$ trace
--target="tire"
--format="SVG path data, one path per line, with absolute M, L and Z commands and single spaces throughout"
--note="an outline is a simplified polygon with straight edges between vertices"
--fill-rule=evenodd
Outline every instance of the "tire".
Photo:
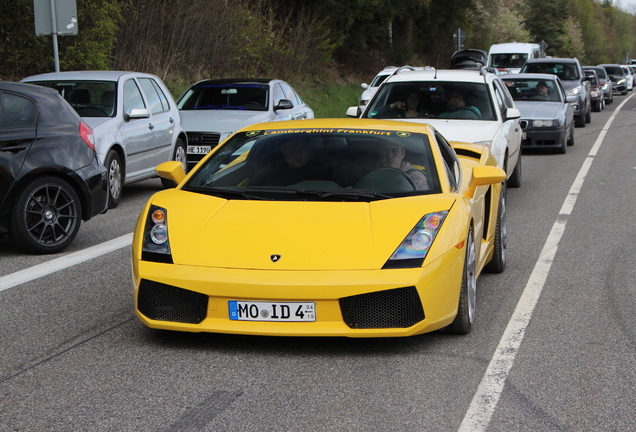
M 521 167 L 522 161 L 521 163 L 522 157 L 520 153 L 518 159 L 518 160 L 516 165 L 511 175 L 507 180 L 507 187 L 512 188 L 519 188 L 521 185 L 522 165 Z
M 590 105 L 585 115 L 585 123 L 591 123 L 591 107 Z
M 184 172 L 187 172 L 187 156 L 185 143 L 179 137 L 176 142 L 175 147 L 173 154 L 172 161 L 178 161 L 182 164 Z M 163 178 L 160 179 L 164 188 L 172 188 L 176 187 L 176 183 L 174 181 Z
M 484 266 L 484 271 L 490 273 L 501 273 L 505 270 L 506 264 L 507 240 L 507 228 L 506 205 L 506 192 L 505 187 L 502 186 L 500 194 L 499 206 L 497 215 L 495 240 L 493 256 L 489 262 Z
M 11 239 L 22 249 L 28 252 L 38 254 L 50 254 L 60 252 L 68 246 L 76 236 L 80 228 L 82 213 L 81 204 L 77 194 L 70 184 L 60 178 L 52 176 L 43 176 L 33 180 L 24 187 L 17 195 L 15 204 L 11 210 L 10 223 L 11 228 L 9 231 Z
M 565 154 L 567 151 L 567 143 L 564 134 L 560 147 L 553 148 L 553 154 Z
M 124 177 L 124 170 L 121 163 L 121 159 L 119 155 L 116 151 L 112 150 L 107 154 L 105 166 L 107 170 L 108 200 L 108 209 L 114 209 L 120 204 L 123 189 Z
M 567 142 L 567 146 L 573 146 L 575 143 L 574 131 L 574 127 L 571 127 L 570 134 L 570 136 Z
M 466 243 L 466 254 L 464 264 L 462 280 L 457 314 L 454 320 L 448 327 L 448 332 L 452 334 L 467 334 L 471 332 L 474 324 L 475 314 L 476 286 L 476 267 L 475 248 L 472 227 L 469 230 Z
M 585 114 L 580 114 L 579 116 L 575 117 L 575 126 L 578 127 L 586 127 Z
M 593 111 L 596 112 L 601 112 L 603 108 L 603 103 L 601 99 L 595 106 L 594 104 Z

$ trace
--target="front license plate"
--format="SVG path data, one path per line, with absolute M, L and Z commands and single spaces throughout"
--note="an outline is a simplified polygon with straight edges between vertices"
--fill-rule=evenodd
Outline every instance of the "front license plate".
M 229 315 L 231 320 L 256 321 L 308 322 L 314 322 L 316 318 L 314 302 L 275 302 L 253 301 L 229 301 Z
M 211 150 L 211 146 L 188 146 L 187 149 L 187 153 L 190 154 L 206 154 L 210 152 Z

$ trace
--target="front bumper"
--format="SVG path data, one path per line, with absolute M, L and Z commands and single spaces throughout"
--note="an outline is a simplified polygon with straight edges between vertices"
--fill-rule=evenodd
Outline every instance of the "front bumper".
M 257 335 L 375 337 L 408 336 L 437 330 L 450 324 L 457 313 L 465 250 L 454 248 L 439 259 L 421 268 L 359 271 L 278 271 L 207 268 L 140 261 L 133 257 L 133 273 L 135 308 L 138 318 L 149 327 L 178 331 Z M 298 302 L 315 302 L 316 322 L 235 321 L 229 318 L 229 304 L 230 300 L 247 301 Z
M 522 141 L 522 148 L 559 148 L 562 146 L 565 139 L 565 134 L 563 128 L 552 128 L 548 129 L 530 128 L 529 127 L 524 130 L 525 134 L 525 137 Z

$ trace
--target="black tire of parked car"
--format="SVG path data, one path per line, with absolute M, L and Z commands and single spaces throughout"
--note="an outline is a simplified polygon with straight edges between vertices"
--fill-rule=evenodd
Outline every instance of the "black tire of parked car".
M 520 154 L 516 165 L 511 175 L 507 181 L 507 187 L 514 188 L 518 188 L 521 186 L 522 166 L 521 158 L 522 160 L 521 154 Z
M 570 131 L 570 135 L 567 142 L 567 146 L 573 146 L 575 143 L 574 130 L 574 126 L 572 126 Z
M 182 139 L 178 138 L 175 147 L 173 154 L 172 161 L 177 161 L 181 162 L 185 173 L 187 170 L 186 146 Z M 174 181 L 162 178 L 161 177 L 161 181 L 164 188 L 172 188 L 176 187 L 176 183 Z
M 506 193 L 507 191 L 505 185 L 502 185 L 500 196 L 499 206 L 497 216 L 496 231 L 495 235 L 494 250 L 492 259 L 484 267 L 484 271 L 490 273 L 502 273 L 505 269 L 506 265 L 507 239 L 506 201 Z
M 578 127 L 584 127 L 586 126 L 585 115 L 584 113 L 581 113 L 579 116 L 575 117 L 575 126 Z
M 53 176 L 42 176 L 32 180 L 21 189 L 11 210 L 9 231 L 11 240 L 22 249 L 28 252 L 38 254 L 47 254 L 59 252 L 68 246 L 76 236 L 81 225 L 82 211 L 81 205 L 78 195 L 70 184 L 63 179 Z
M 119 154 L 115 150 L 110 150 L 106 158 L 105 166 L 107 169 L 108 197 L 108 208 L 111 209 L 115 208 L 120 204 L 124 181 L 124 171 Z

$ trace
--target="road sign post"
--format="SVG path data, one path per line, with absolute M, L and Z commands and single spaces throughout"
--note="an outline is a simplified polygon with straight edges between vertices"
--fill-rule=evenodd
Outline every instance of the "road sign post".
M 51 35 L 53 39 L 53 45 L 55 65 L 55 71 L 60 72 L 57 35 L 77 35 L 78 32 L 76 0 L 34 0 L 34 8 L 35 30 L 37 36 L 46 36 Z
M 460 29 L 462 28 L 458 28 L 456 32 L 455 32 L 453 36 L 456 46 L 456 51 L 462 50 L 463 48 L 463 43 L 466 37 L 465 33 Z

